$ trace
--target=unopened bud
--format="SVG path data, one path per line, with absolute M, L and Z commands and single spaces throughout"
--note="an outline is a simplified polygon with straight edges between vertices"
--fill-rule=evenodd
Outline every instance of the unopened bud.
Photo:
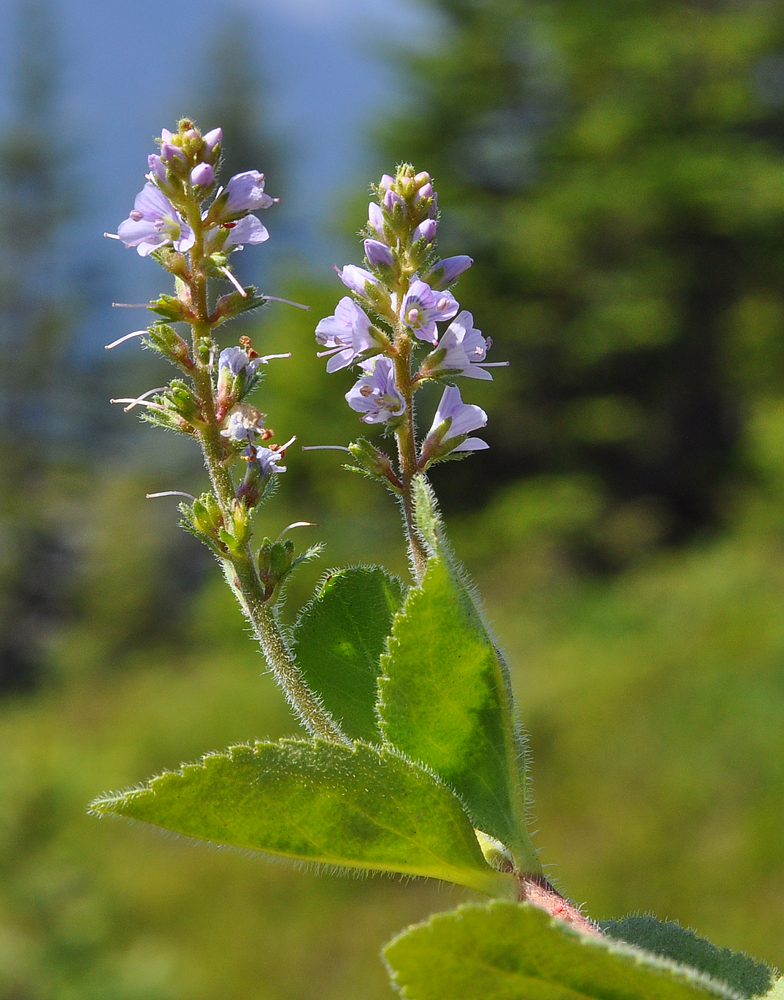
M 204 153 L 206 157 L 210 158 L 222 142 L 223 134 L 221 128 L 216 128 L 207 133 L 203 138 L 204 144 Z
M 364 244 L 365 254 L 371 267 L 384 267 L 389 268 L 393 267 L 395 262 L 393 254 L 390 248 L 385 244 L 377 240 L 369 239 L 365 239 Z
M 213 167 L 207 163 L 201 163 L 194 168 L 191 173 L 191 181 L 192 185 L 204 188 L 208 188 L 214 183 L 215 175 Z
M 472 266 L 473 259 L 465 255 L 457 255 L 437 261 L 422 279 L 435 290 L 443 290 L 455 281 L 458 277 Z
M 437 223 L 434 219 L 428 218 L 418 225 L 412 233 L 412 243 L 416 243 L 421 240 L 428 244 L 432 243 L 435 238 L 437 227 Z

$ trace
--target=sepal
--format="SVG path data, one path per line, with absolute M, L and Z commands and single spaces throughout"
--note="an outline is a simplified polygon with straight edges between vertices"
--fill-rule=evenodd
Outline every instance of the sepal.
M 189 273 L 187 260 L 184 254 L 176 250 L 170 245 L 165 245 L 154 250 L 150 253 L 150 257 L 171 273 L 180 278 L 186 278 Z
M 398 493 L 402 492 L 403 486 L 393 469 L 392 462 L 386 454 L 378 449 L 365 438 L 361 438 L 349 444 L 348 448 L 357 465 L 344 465 L 347 470 L 356 472 L 369 478 L 385 483 Z
M 151 301 L 148 308 L 153 312 L 172 322 L 182 322 L 193 324 L 196 320 L 189 303 L 178 297 L 165 294 L 161 294 L 157 299 Z
M 157 352 L 182 369 L 188 371 L 193 370 L 193 365 L 188 344 L 168 324 L 157 322 L 149 327 L 147 337 L 142 341 L 144 345 Z
M 310 547 L 295 557 L 295 544 L 291 538 L 278 539 L 274 542 L 265 537 L 257 554 L 257 562 L 259 575 L 264 591 L 264 601 L 270 603 L 276 599 L 284 582 L 299 565 L 317 558 L 323 550 L 323 542 Z
M 248 286 L 244 288 L 245 295 L 241 295 L 238 291 L 234 291 L 219 298 L 209 319 L 210 325 L 214 328 L 235 317 L 252 310 L 259 308 L 265 304 L 267 300 L 263 295 L 256 295 L 256 290 L 254 286 Z

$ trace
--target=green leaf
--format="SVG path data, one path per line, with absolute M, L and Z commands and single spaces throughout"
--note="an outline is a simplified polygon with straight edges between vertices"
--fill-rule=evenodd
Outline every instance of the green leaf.
M 733 990 L 744 997 L 749 998 L 765 994 L 773 987 L 774 975 L 770 967 L 742 953 L 734 952 L 727 948 L 720 949 L 706 939 L 674 922 L 662 922 L 651 916 L 633 916 L 617 921 L 611 920 L 601 923 L 601 929 L 610 937 L 629 943 L 656 955 L 687 965 L 725 983 Z
M 737 994 L 700 973 L 606 938 L 583 935 L 531 905 L 496 900 L 485 906 L 463 906 L 406 930 L 383 950 L 395 984 L 407 1000 L 595 1000 L 706 1000 L 710 997 L 737 998 Z
M 352 748 L 334 744 L 289 740 L 232 747 L 224 753 L 207 755 L 201 762 L 153 778 L 147 787 L 97 799 L 89 808 L 96 815 L 115 814 L 199 839 L 325 865 L 369 869 L 443 879 L 496 895 L 511 895 L 514 884 L 512 877 L 494 871 L 486 864 L 469 821 L 454 794 L 431 775 L 393 751 L 357 744 Z
M 312 601 L 303 611 L 297 623 L 295 653 L 298 664 L 310 688 L 319 694 L 325 707 L 349 737 L 374 743 L 382 740 L 375 713 L 380 658 L 391 629 L 393 617 L 403 603 L 404 589 L 402 582 L 379 567 L 355 567 L 329 573 L 318 589 Z
M 526 830 L 523 755 L 517 729 L 507 668 L 494 645 L 461 571 L 437 533 L 438 521 L 427 493 L 416 511 L 420 521 L 431 517 L 430 529 L 422 529 L 431 551 L 422 585 L 410 590 L 402 611 L 395 617 L 387 655 L 383 655 L 378 708 L 384 737 L 410 757 L 430 767 L 458 793 L 476 827 L 501 841 L 512 853 L 519 868 L 533 873 L 541 870 Z

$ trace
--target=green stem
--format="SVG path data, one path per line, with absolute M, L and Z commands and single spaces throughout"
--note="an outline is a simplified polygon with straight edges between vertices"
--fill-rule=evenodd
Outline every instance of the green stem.
M 421 583 L 427 566 L 427 551 L 416 527 L 414 512 L 413 483 L 417 472 L 417 464 L 415 430 L 415 415 L 411 374 L 411 345 L 406 335 L 397 339 L 399 344 L 398 353 L 394 360 L 395 368 L 395 381 L 406 402 L 406 414 L 405 419 L 396 432 L 396 436 L 403 489 L 401 503 L 411 565 L 417 583 Z
M 229 555 L 224 565 L 225 575 L 252 628 L 266 659 L 287 699 L 314 736 L 333 742 L 350 743 L 307 685 L 291 653 L 274 610 L 265 602 L 250 548 L 246 542 L 240 554 Z M 235 506 L 238 502 L 230 471 L 223 463 L 223 448 L 216 413 L 213 381 L 208 360 L 203 357 L 204 345 L 214 346 L 208 316 L 207 280 L 201 269 L 204 250 L 204 236 L 198 202 L 192 198 L 192 209 L 188 213 L 188 221 L 194 232 L 195 241 L 191 253 L 191 277 L 189 282 L 193 309 L 197 317 L 192 326 L 194 368 L 191 374 L 206 427 L 199 433 L 205 464 L 228 531 L 232 524 Z

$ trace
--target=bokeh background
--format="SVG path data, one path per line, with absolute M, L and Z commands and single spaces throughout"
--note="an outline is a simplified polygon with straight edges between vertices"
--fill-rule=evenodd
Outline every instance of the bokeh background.
M 207 553 L 177 528 L 173 501 L 144 501 L 146 491 L 201 488 L 203 476 L 193 448 L 110 407 L 106 400 L 161 384 L 168 368 L 130 342 L 107 355 L 102 345 L 145 322 L 111 301 L 138 302 L 166 286 L 163 271 L 100 234 L 115 230 L 140 186 L 154 135 L 184 114 L 224 129 L 229 170 L 261 168 L 282 204 L 264 215 L 273 238 L 243 254 L 242 275 L 267 291 L 311 304 L 310 315 L 274 303 L 242 328 L 263 353 L 293 350 L 293 360 L 272 366 L 261 404 L 274 428 L 307 444 L 348 442 L 358 426 L 342 400 L 352 375 L 326 376 L 314 353 L 313 328 L 343 291 L 330 266 L 356 260 L 369 182 L 404 158 L 435 175 L 442 209 L 441 250 L 476 258 L 457 293 L 510 368 L 465 392 L 489 411 L 488 451 L 434 473 L 457 550 L 478 582 L 499 639 L 508 651 L 533 757 L 537 841 L 552 878 L 596 918 L 650 911 L 784 967 L 784 3 L 779 0 L 370 0 L 268 0 L 100 3 L 96 0 L 5 0 L 0 9 L 0 640 L 0 998 L 7 1000 L 370 1000 L 392 996 L 377 951 L 402 926 L 469 897 L 433 883 L 327 877 L 87 818 L 88 799 L 233 742 L 297 731 Z M 265 533 L 302 518 L 320 523 L 328 554 L 290 586 L 285 613 L 291 619 L 326 566 L 373 560 L 406 572 L 394 505 L 371 484 L 342 470 L 338 452 L 291 453 L 281 492 L 263 514 Z

